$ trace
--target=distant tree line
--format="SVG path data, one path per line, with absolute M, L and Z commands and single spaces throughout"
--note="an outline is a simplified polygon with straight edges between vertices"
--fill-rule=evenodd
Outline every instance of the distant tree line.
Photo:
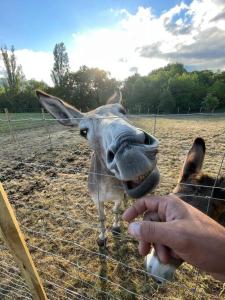
M 54 86 L 50 87 L 45 82 L 32 79 L 26 80 L 21 66 L 17 64 L 14 46 L 10 50 L 5 47 L 1 47 L 1 58 L 4 64 L 4 75 L 0 80 L 0 112 L 7 108 L 11 112 L 36 112 L 41 110 L 35 94 L 35 89 L 40 89 L 66 100 L 71 104 L 83 111 L 91 110 L 104 103 L 117 87 L 121 87 L 123 92 L 124 104 L 127 109 L 131 113 L 177 113 L 200 112 L 225 111 L 225 72 L 213 72 L 208 70 L 188 72 L 181 63 L 170 64 L 163 68 L 160 68 L 151 72 L 146 76 L 142 76 L 137 73 L 120 82 L 110 77 L 109 73 L 103 70 L 81 66 L 77 72 L 70 71 L 69 58 L 64 43 L 59 43 L 55 45 L 53 53 L 54 57 L 54 64 L 51 72 L 51 76 Z
M 146 76 L 134 75 L 125 80 L 124 85 L 124 96 L 126 100 L 126 105 L 130 110 L 132 112 L 137 112 L 144 113 L 148 112 L 155 113 L 181 113 L 206 111 L 209 112 L 216 110 L 225 110 L 225 72 L 217 72 L 215 73 L 209 70 L 188 72 L 187 71 L 182 64 L 177 63 L 175 64 L 170 64 L 163 68 L 160 68 L 151 72 Z

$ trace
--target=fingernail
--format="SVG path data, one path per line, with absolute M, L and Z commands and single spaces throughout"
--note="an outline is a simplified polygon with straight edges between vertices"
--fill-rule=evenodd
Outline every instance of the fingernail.
M 134 222 L 135 223 L 130 223 L 128 229 L 128 233 L 134 236 L 140 236 L 140 223 Z

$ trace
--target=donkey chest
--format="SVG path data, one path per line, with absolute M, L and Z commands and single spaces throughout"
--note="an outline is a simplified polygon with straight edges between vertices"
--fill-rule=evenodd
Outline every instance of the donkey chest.
M 105 177 L 99 178 L 90 176 L 88 184 L 88 189 L 91 197 L 94 202 L 98 202 L 98 201 L 102 202 L 109 201 L 121 201 L 121 199 L 123 199 L 124 194 L 124 190 L 122 185 L 118 179 L 110 177 L 109 178 Z

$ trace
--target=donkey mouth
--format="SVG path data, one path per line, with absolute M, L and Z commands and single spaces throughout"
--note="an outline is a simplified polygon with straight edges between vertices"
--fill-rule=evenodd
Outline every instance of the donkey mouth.
M 125 190 L 130 197 L 135 198 L 139 198 L 145 195 L 151 191 L 158 185 L 160 177 L 159 172 L 157 167 L 155 167 L 153 171 L 149 171 L 145 174 L 137 177 L 132 180 L 127 181 L 123 181 L 123 183 Z

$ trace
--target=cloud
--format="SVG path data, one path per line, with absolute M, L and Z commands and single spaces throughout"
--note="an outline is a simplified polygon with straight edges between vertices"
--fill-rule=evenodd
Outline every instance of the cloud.
M 0 78 L 4 76 L 4 72 L 3 65 L 2 67 L 0 63 Z
M 184 1 L 159 15 L 161 16 L 155 16 L 150 8 L 139 7 L 135 14 L 131 14 L 126 10 L 112 11 L 112 14 L 121 15 L 121 20 L 113 27 L 109 29 L 94 29 L 87 32 L 74 34 L 73 58 L 72 63 L 74 68 L 77 68 L 79 64 L 86 64 L 91 67 L 96 66 L 110 71 L 113 76 L 122 79 L 130 75 L 136 70 L 143 75 L 148 74 L 151 70 L 165 65 L 169 62 L 179 61 L 196 69 L 208 68 L 213 69 L 225 69 L 224 43 L 225 23 L 222 12 L 225 10 L 225 2 L 218 0 L 193 0 L 188 6 Z
M 73 37 L 74 39 L 73 45 L 69 53 L 71 65 L 73 69 L 77 69 L 80 65 L 84 64 L 90 67 L 98 67 L 110 71 L 111 75 L 119 79 L 123 79 L 133 73 L 133 67 L 135 66 L 141 74 L 146 74 L 153 69 L 164 65 L 169 61 L 159 58 L 147 59 L 141 56 L 137 53 L 136 48 L 141 46 L 147 42 L 150 43 L 158 38 L 159 32 L 157 32 L 160 25 L 160 21 L 154 17 L 150 8 L 139 7 L 135 15 L 123 11 L 123 15 L 120 21 L 112 28 L 95 29 L 82 33 L 74 33 Z
M 172 62 L 179 61 L 186 65 L 194 67 L 194 66 L 198 69 L 212 69 L 216 70 L 225 68 L 225 31 L 219 30 L 216 28 L 210 28 L 199 34 L 196 42 L 190 45 L 180 45 L 179 52 L 173 52 L 163 53 L 160 49 L 160 44 L 156 44 L 151 47 L 148 46 L 144 47 L 140 50 L 140 54 L 145 57 L 155 57 L 163 59 L 168 59 Z
M 18 65 L 21 65 L 26 78 L 27 79 L 35 79 L 40 81 L 42 80 L 44 81 L 50 85 L 52 85 L 52 82 L 50 74 L 51 74 L 51 70 L 53 65 L 53 55 L 50 53 L 42 51 L 34 51 L 27 49 L 23 49 L 19 50 L 16 50 L 15 53 L 17 60 Z M 3 62 L 0 58 L 0 77 L 3 77 L 5 75 Z
M 170 9 L 161 13 L 159 16 L 154 15 L 153 10 L 149 7 L 138 7 L 136 13 L 131 13 L 125 9 L 117 10 L 112 9 L 108 12 L 115 16 L 115 26 L 98 28 L 91 28 L 83 32 L 76 32 L 72 35 L 70 44 L 67 48 L 70 60 L 71 69 L 76 70 L 82 65 L 86 65 L 89 67 L 98 67 L 110 72 L 112 76 L 118 79 L 123 79 L 137 71 L 144 76 L 152 70 L 164 66 L 170 62 L 179 61 L 194 69 L 225 69 L 225 0 L 193 0 L 189 5 L 184 0 Z M 42 79 L 51 84 L 50 73 L 53 63 L 53 57 L 51 53 L 43 52 L 37 52 L 27 49 L 24 49 L 16 51 L 18 62 L 22 64 L 24 72 L 27 78 L 31 78 Z
M 224 21 L 225 19 L 225 11 L 224 11 L 220 13 L 214 17 L 211 21 L 220 21 L 220 20 Z
M 168 34 L 164 40 L 160 40 L 154 43 L 150 43 L 138 48 L 140 56 L 151 59 L 154 58 L 168 59 L 172 62 L 177 61 L 181 62 L 186 65 L 196 69 L 225 69 L 225 20 L 224 15 L 225 3 L 217 0 L 194 0 L 189 6 L 185 6 L 178 10 L 174 11 L 175 14 L 167 20 L 165 17 L 167 14 L 160 16 L 164 20 L 165 28 L 168 32 Z M 173 47 L 169 50 L 165 50 L 165 46 L 168 42 L 168 38 L 171 38 Z
M 131 67 L 129 71 L 135 73 L 139 72 L 138 71 L 138 67 Z
M 52 85 L 52 83 L 50 75 L 51 70 L 53 66 L 53 56 L 51 53 L 40 51 L 34 51 L 27 49 L 23 49 L 21 50 L 17 50 L 15 53 L 17 58 L 18 64 L 22 64 L 23 71 L 27 79 L 35 78 L 37 80 L 42 80 L 51 85 Z

